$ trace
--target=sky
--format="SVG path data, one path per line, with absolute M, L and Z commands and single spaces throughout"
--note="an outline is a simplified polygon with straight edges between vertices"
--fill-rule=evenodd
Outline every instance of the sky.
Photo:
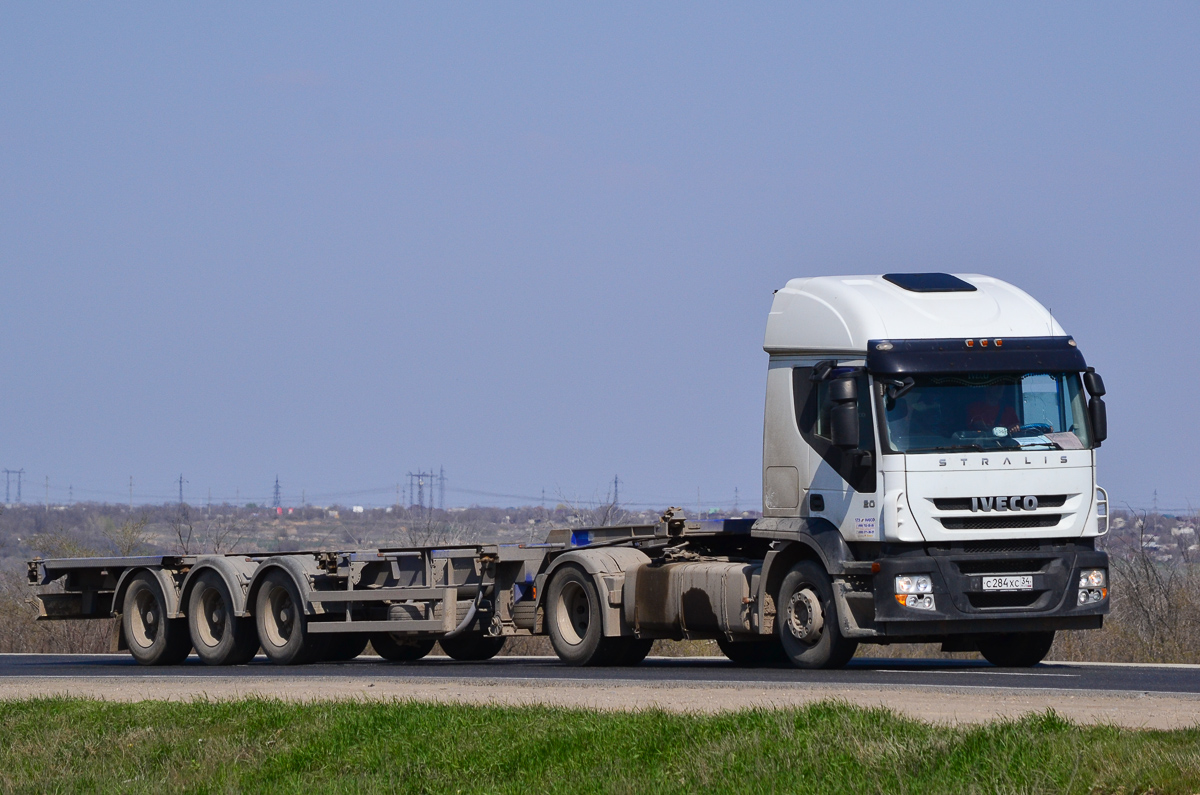
M 902 271 L 981 272 L 1014 282 L 1051 309 L 1107 383 L 1111 435 L 1099 453 L 1100 480 L 1117 505 L 1199 508 L 1196 313 L 1200 217 L 1200 5 L 1183 3 L 827 4 L 47 4 L 0 2 L 0 468 L 23 469 L 25 501 L 106 500 L 146 502 L 185 500 L 268 500 L 277 475 L 285 502 L 390 504 L 407 472 L 445 466 L 448 505 L 604 500 L 616 475 L 624 504 L 759 508 L 766 357 L 761 341 L 773 291 L 795 276 Z

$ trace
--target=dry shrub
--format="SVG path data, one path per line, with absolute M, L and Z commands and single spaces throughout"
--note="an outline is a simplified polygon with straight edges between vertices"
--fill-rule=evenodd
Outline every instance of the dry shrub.
M 0 653 L 99 653 L 108 651 L 114 619 L 93 620 L 37 621 L 38 610 L 33 601 L 34 592 L 25 582 L 24 572 L 5 570 L 0 572 Z

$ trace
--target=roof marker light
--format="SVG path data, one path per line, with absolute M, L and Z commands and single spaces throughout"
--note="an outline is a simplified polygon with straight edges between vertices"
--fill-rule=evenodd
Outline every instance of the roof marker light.
M 1069 339 L 1067 344 L 1071 347 L 1077 347 L 1077 342 L 1073 339 Z
M 880 342 L 875 346 L 876 350 L 883 351 L 888 351 L 893 349 L 893 344 L 889 342 Z
M 986 339 L 980 339 L 980 343 L 981 347 L 987 347 L 988 345 L 988 340 Z
M 994 340 L 994 345 L 997 347 L 1001 347 L 1003 342 L 1002 339 L 998 338 Z
M 974 340 L 970 339 L 966 339 L 965 343 L 968 348 L 970 348 L 974 347 Z

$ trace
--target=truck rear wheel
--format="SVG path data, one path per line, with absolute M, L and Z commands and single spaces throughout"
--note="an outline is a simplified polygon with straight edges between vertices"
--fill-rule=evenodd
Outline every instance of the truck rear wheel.
M 810 669 L 842 667 L 854 656 L 858 642 L 842 637 L 833 594 L 831 579 L 820 565 L 812 561 L 801 561 L 791 570 L 782 583 L 777 604 L 777 634 L 787 656 L 795 667 Z
M 608 649 L 608 658 L 601 664 L 616 666 L 632 666 L 640 664 L 647 656 L 653 645 L 653 639 L 644 639 L 628 636 L 604 638 L 602 642 Z
M 559 570 L 552 579 L 546 599 L 546 622 L 552 645 L 558 657 L 567 665 L 580 666 L 605 664 L 605 659 L 599 594 L 591 577 L 579 567 L 568 565 Z
M 1041 662 L 1048 653 L 1053 643 L 1055 635 L 1054 631 L 1042 632 L 1006 633 L 982 635 L 978 638 L 977 643 L 980 652 L 987 661 L 999 667 L 1031 667 Z
M 505 643 L 506 638 L 502 636 L 495 637 L 474 633 L 468 633 L 449 638 L 439 639 L 439 643 L 446 654 L 455 660 L 464 661 L 482 661 L 490 659 L 501 651 Z
M 436 640 L 427 638 L 408 636 L 390 633 L 374 633 L 370 639 L 371 645 L 379 656 L 387 660 L 395 662 L 412 662 L 423 658 L 428 655 L 435 645 Z
M 788 657 L 778 639 L 771 637 L 761 639 L 738 641 L 733 641 L 723 638 L 718 638 L 717 643 L 722 653 L 736 665 L 748 667 L 778 665 L 790 662 Z
M 255 609 L 255 616 L 258 638 L 264 652 L 274 664 L 288 665 L 308 663 L 321 658 L 326 647 L 325 640 L 308 631 L 308 617 L 304 615 L 298 590 L 290 577 L 282 571 L 276 570 L 266 574 L 257 594 Z
M 122 615 L 122 628 L 130 653 L 139 664 L 146 665 L 171 665 L 181 663 L 192 649 L 186 619 L 169 619 L 165 597 L 157 578 L 145 571 L 133 576 L 125 592 Z
M 188 599 L 187 620 L 191 643 L 201 660 L 208 665 L 237 665 L 249 662 L 258 651 L 259 643 L 253 619 L 239 617 L 235 614 L 233 601 L 227 585 L 217 572 L 205 571 L 199 575 Z

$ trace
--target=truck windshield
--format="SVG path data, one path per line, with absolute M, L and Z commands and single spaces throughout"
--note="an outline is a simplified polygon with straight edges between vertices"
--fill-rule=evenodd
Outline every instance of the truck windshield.
M 920 453 L 946 450 L 1031 449 L 1079 449 L 1090 447 L 1085 404 L 1077 373 L 990 373 L 973 375 L 915 375 L 912 388 L 894 398 L 883 396 L 887 448 L 894 452 Z

